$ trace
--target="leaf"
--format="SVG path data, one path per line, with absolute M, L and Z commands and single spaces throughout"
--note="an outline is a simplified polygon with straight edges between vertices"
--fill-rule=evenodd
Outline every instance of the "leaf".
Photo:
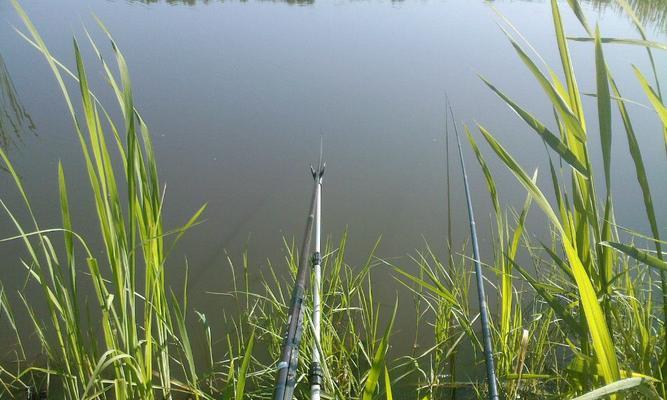
M 605 63 L 600 36 L 599 27 L 596 27 L 595 36 L 595 60 L 596 68 L 597 100 L 599 124 L 600 136 L 603 160 L 606 187 L 609 192 L 611 189 L 611 148 L 612 144 L 611 119 L 611 102 L 608 79 L 608 72 L 606 62 Z
M 663 137 L 667 151 L 667 107 L 663 104 L 660 96 L 655 92 L 639 69 L 633 65 L 633 67 L 635 74 L 639 80 L 642 87 L 648 97 L 650 102 L 653 106 L 661 121 L 663 125 Z
M 582 164 L 574 153 L 562 142 L 558 136 L 553 133 L 532 115 L 523 109 L 483 77 L 481 78 L 486 84 L 490 88 L 502 99 L 506 102 L 511 109 L 517 113 L 552 149 L 565 161 L 577 171 L 585 177 L 590 176 L 587 168 Z
M 619 38 L 601 37 L 600 40 L 603 43 L 624 44 L 631 45 L 635 45 L 663 50 L 667 50 L 667 44 L 647 40 L 626 38 Z M 568 37 L 568 40 L 583 42 L 590 42 L 594 41 L 594 38 L 588 37 Z
M 235 394 L 235 400 L 242 400 L 244 396 L 247 377 L 248 370 L 250 363 L 254 346 L 255 332 L 253 331 L 248 342 L 241 366 L 238 375 L 238 381 Z
M 523 268 L 515 262 L 508 258 L 508 259 L 513 266 L 523 277 L 528 283 L 538 294 L 538 295 L 544 299 L 554 311 L 557 316 L 561 319 L 575 332 L 581 337 L 583 333 L 581 327 L 574 317 L 561 302 L 533 277 Z
M 572 10 L 588 34 L 592 36 L 592 30 L 591 30 L 584 13 L 578 0 L 568 0 L 568 4 L 569 4 Z
M 638 261 L 651 267 L 663 270 L 667 270 L 667 262 L 662 260 L 657 257 L 652 255 L 646 251 L 640 250 L 633 246 L 615 242 L 601 242 L 600 245 L 604 246 L 608 246 L 613 248 L 625 254 Z
M 644 378 L 633 377 L 624 379 L 611 383 L 580 396 L 571 400 L 594 400 L 604 398 L 612 394 L 635 388 L 642 385 L 649 385 L 649 381 Z M 653 390 L 654 395 L 648 395 L 647 399 L 661 399 Z M 642 391 L 643 395 L 647 396 L 647 391 Z
M 392 388 L 391 387 L 391 382 L 387 367 L 385 365 L 384 374 L 385 384 L 386 400 L 393 400 Z
M 406 272 L 397 267 L 393 267 L 394 271 L 395 271 L 421 286 L 429 290 L 438 295 L 448 302 L 452 305 L 457 305 L 458 303 L 454 295 L 450 293 L 447 289 L 434 286 L 425 281 Z
M 398 305 L 398 298 L 395 303 L 393 313 L 391 318 L 373 358 L 371 368 L 366 379 L 362 396 L 362 400 L 371 400 L 374 393 L 377 387 L 380 375 L 384 365 L 384 361 L 389 344 L 389 336 L 391 332 L 395 318 Z
M 605 317 L 598 301 L 596 292 L 577 252 L 571 243 L 557 217 L 543 193 L 518 164 L 484 127 L 478 127 L 491 147 L 525 188 L 531 193 L 537 203 L 560 233 L 562 245 L 568 258 L 579 293 L 583 310 L 591 337 L 596 356 L 603 369 L 603 378 L 608 384 L 620 379 L 618 363 L 615 351 L 615 347 L 608 328 Z
M 634 163 L 636 178 L 641 190 L 646 213 L 653 236 L 655 241 L 656 249 L 661 250 L 659 230 L 656 216 L 646 170 L 641 152 L 635 132 L 630 118 L 618 88 L 613 78 L 609 75 L 609 80 L 612 91 L 617 98 L 617 105 L 625 128 L 629 151 Z
M 565 124 L 577 140 L 583 142 L 585 141 L 586 134 L 582 127 L 582 124 L 572 110 L 569 103 L 563 97 L 557 88 L 551 83 L 517 43 L 510 39 L 512 45 L 521 59 L 535 77 L 547 96 L 548 96 L 552 103 L 563 119 Z M 551 75 L 555 76 L 552 71 Z
M 583 107 L 578 86 L 576 79 L 564 30 L 558 5 L 557 0 L 551 0 L 553 23 L 555 29 L 557 42 L 561 60 L 563 71 L 565 75 L 570 102 L 570 106 L 581 125 L 582 129 L 585 125 Z

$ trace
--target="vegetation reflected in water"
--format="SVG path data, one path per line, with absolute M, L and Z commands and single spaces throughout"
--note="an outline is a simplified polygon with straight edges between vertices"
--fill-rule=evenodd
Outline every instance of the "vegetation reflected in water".
M 20 102 L 18 94 L 6 66 L 2 56 L 0 53 L 0 146 L 4 149 L 14 145 L 21 140 L 21 136 L 29 132 L 35 134 L 35 126 L 30 115 Z
M 628 0 L 628 2 L 633 8 L 642 23 L 647 26 L 655 28 L 658 32 L 663 32 L 667 31 L 667 1 L 661 0 Z M 205 4 L 226 2 L 223 0 L 129 0 L 135 2 L 139 2 L 148 4 L 165 3 L 175 5 L 181 4 L 182 5 L 194 6 L 198 4 Z M 620 15 L 625 15 L 622 9 L 615 0 L 584 0 L 584 2 L 592 5 L 599 13 L 611 8 Z M 315 0 L 257 0 L 261 2 L 284 3 L 290 5 L 311 5 L 315 3 Z M 391 3 L 400 3 L 404 0 L 391 0 Z M 245 3 L 250 0 L 241 0 L 240 3 Z M 535 0 L 522 0 L 531 2 Z
M 658 31 L 663 32 L 667 31 L 667 1 L 661 0 L 628 0 L 628 2 L 632 7 L 640 20 L 645 26 L 653 27 Z M 614 9 L 619 15 L 624 14 L 623 10 L 615 0 L 589 0 L 592 5 L 599 11 L 603 11 L 608 8 Z

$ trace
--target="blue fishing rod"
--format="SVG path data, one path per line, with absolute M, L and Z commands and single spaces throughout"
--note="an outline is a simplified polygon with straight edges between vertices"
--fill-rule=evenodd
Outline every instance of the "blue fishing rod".
M 499 397 L 495 372 L 492 343 L 488 315 L 488 307 L 485 294 L 484 285 L 484 280 L 480 260 L 476 226 L 467 176 L 463 154 L 456 122 L 453 113 L 451 105 L 449 109 L 455 131 L 463 177 L 470 226 L 474 265 L 475 269 L 482 329 L 484 353 L 486 365 L 488 385 L 488 396 L 489 400 L 499 400 Z

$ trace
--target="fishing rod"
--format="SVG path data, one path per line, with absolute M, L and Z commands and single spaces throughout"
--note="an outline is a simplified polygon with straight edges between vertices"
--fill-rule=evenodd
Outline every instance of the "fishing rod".
M 320 354 L 321 344 L 320 340 L 321 316 L 321 302 L 320 297 L 321 275 L 321 269 L 322 257 L 320 252 L 321 242 L 321 211 L 322 189 L 322 178 L 326 164 L 322 164 L 320 155 L 320 164 L 317 171 L 311 167 L 311 171 L 317 187 L 316 192 L 315 236 L 315 248 L 312 259 L 313 269 L 313 308 L 312 312 L 313 334 L 312 357 L 310 370 L 311 400 L 320 400 L 321 388 L 323 381 L 323 375 L 320 363 Z
M 302 245 L 300 253 L 299 262 L 287 320 L 287 327 L 282 345 L 281 355 L 277 367 L 278 371 L 273 396 L 273 400 L 292 400 L 297 376 L 298 356 L 303 327 L 304 301 L 309 260 L 308 254 L 311 246 L 311 240 L 316 203 L 321 182 L 321 177 L 324 171 L 324 165 L 320 162 L 317 172 L 319 179 L 315 179 Z M 314 171 L 312 165 L 310 171 Z
M 478 298 L 480 310 L 484 351 L 486 364 L 489 396 L 489 400 L 499 400 L 499 396 L 498 391 L 494 365 L 493 352 L 488 315 L 488 310 L 484 287 L 484 281 L 480 262 L 478 241 L 476 227 L 465 165 L 463 154 L 458 131 L 451 106 L 449 108 L 452 119 L 457 141 L 459 155 L 462 171 L 471 233 L 471 237 L 474 263 L 476 275 L 476 280 L 478 291 Z

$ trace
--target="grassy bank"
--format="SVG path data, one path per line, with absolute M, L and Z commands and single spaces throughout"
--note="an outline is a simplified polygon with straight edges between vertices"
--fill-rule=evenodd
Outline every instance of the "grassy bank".
M 576 0 L 568 1 L 588 36 L 569 39 L 563 28 L 559 6 L 552 0 L 553 21 L 561 64 L 553 70 L 505 20 L 507 38 L 554 110 L 551 123 L 542 122 L 511 98 L 512 94 L 484 79 L 490 90 L 543 140 L 549 160 L 548 185 L 539 185 L 537 173 L 528 173 L 494 135 L 492 126 L 463 127 L 485 179 L 495 218 L 492 260 L 486 260 L 491 295 L 499 306 L 491 312 L 497 374 L 503 398 L 571 398 L 589 393 L 587 398 L 667 398 L 667 330 L 667 265 L 648 174 L 663 174 L 645 166 L 627 101 L 616 85 L 604 57 L 605 46 L 645 46 L 652 70 L 634 71 L 647 103 L 661 123 L 667 155 L 667 112 L 663 100 L 652 52 L 667 50 L 666 45 L 649 41 L 631 7 L 619 0 L 636 25 L 640 39 L 603 37 L 585 18 Z M 297 258 L 294 245 L 286 242 L 288 277 L 272 266 L 263 277 L 261 290 L 250 290 L 247 256 L 240 265 L 229 264 L 235 290 L 226 294 L 230 305 L 222 314 L 228 328 L 223 332 L 212 331 L 207 321 L 214 317 L 197 313 L 188 306 L 187 278 L 180 297 L 174 296 L 164 269 L 172 247 L 200 220 L 205 205 L 178 229 L 163 227 L 165 199 L 148 128 L 134 104 L 130 76 L 123 54 L 101 22 L 114 56 L 109 64 L 90 36 L 85 46 L 91 46 L 119 107 L 121 119 L 117 122 L 89 89 L 86 69 L 76 39 L 73 44 L 76 69 L 71 71 L 53 57 L 39 33 L 17 3 L 13 3 L 24 22 L 25 39 L 42 53 L 59 85 L 83 155 L 103 249 L 91 249 L 72 223 L 65 167 L 58 168 L 61 227 L 40 227 L 18 173 L 2 149 L 0 158 L 24 202 L 25 210 L 12 210 L 1 203 L 17 234 L 2 240 L 23 242 L 24 257 L 16 261 L 43 296 L 38 302 L 18 294 L 19 302 L 10 301 L 19 288 L 0 287 L 0 325 L 16 337 L 7 361 L 0 366 L 0 397 L 37 398 L 42 391 L 54 399 L 270 398 Z M 322 344 L 325 392 L 336 398 L 412 398 L 427 399 L 485 397 L 486 384 L 463 370 L 476 369 L 483 361 L 476 301 L 472 303 L 471 264 L 466 247 L 417 250 L 410 265 L 394 265 L 372 250 L 366 264 L 352 267 L 345 262 L 346 235 L 324 250 Z M 612 141 L 626 142 L 637 181 L 623 184 L 640 190 L 649 233 L 625 231 L 614 215 Z M 375 298 L 375 273 L 391 273 L 412 294 L 396 300 L 414 305 L 415 325 L 402 330 L 414 330 L 414 345 L 407 355 L 389 351 L 398 307 L 381 309 Z M 595 113 L 584 115 L 583 94 L 578 86 L 568 46 L 570 40 L 588 42 L 596 62 Z M 516 212 L 500 203 L 500 192 L 486 159 L 498 158 L 526 190 L 525 206 Z M 539 242 L 527 233 L 530 212 L 545 215 L 552 233 L 550 243 Z M 307 363 L 303 363 L 297 398 L 306 397 Z M 309 360 L 311 329 L 305 328 L 301 360 Z M 18 328 L 16 313 L 27 314 L 33 326 Z M 594 165 L 590 155 L 594 145 L 602 155 L 602 165 Z M 92 287 L 95 298 L 81 296 L 82 287 Z M 612 130 L 614 117 L 622 122 L 623 131 Z M 597 120 L 597 130 L 589 129 L 586 120 Z

